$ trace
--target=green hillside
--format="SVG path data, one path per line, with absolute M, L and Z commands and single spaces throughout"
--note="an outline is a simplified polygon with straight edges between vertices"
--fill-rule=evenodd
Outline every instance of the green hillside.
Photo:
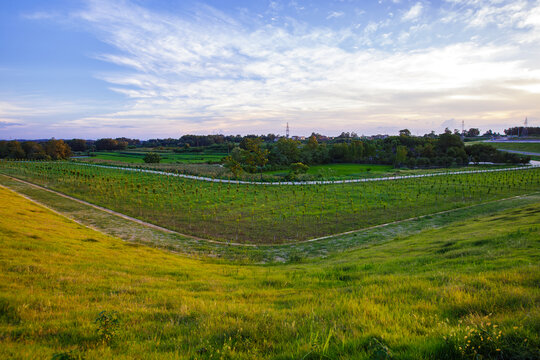
M 327 258 L 296 264 L 264 266 L 215 263 L 212 259 L 193 259 L 112 238 L 77 224 L 34 204 L 4 188 L 0 188 L 0 358 L 34 359 L 39 358 L 131 359 L 136 358 L 169 359 L 369 359 L 474 358 L 475 351 L 486 358 L 523 359 L 538 358 L 540 318 L 540 202 L 409 236 L 405 233 L 387 242 L 368 244 L 360 250 L 331 255 Z

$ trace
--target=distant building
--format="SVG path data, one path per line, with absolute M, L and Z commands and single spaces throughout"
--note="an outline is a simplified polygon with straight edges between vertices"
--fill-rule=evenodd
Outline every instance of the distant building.
M 301 141 L 306 139 L 306 137 L 304 136 L 292 136 L 291 139 L 297 141 Z

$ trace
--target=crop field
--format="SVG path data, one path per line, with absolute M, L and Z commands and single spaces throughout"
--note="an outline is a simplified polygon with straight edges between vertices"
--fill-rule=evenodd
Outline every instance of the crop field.
M 218 162 L 227 154 L 215 154 L 193 153 L 158 152 L 162 158 L 161 163 L 173 163 L 177 162 L 186 163 L 204 163 L 209 161 Z M 95 156 L 91 158 L 106 160 L 126 162 L 127 163 L 144 163 L 143 159 L 146 153 L 147 152 L 125 151 L 117 151 L 113 152 L 94 152 Z
M 244 265 L 193 259 L 119 240 L 74 223 L 0 187 L 0 358 L 35 359 L 320 359 L 534 359 L 540 358 L 540 287 L 540 202 L 519 206 L 491 215 L 458 222 L 412 235 L 404 233 L 381 243 L 367 241 L 363 249 L 336 254 L 304 263 L 266 266 Z
M 540 191 L 540 168 L 512 171 L 452 175 L 385 181 L 345 184 L 288 186 L 266 185 L 243 185 L 190 180 L 177 177 L 123 170 L 84 166 L 66 162 L 47 163 L 31 162 L 0 162 L 0 172 L 41 185 L 90 202 L 188 235 L 227 242 L 236 242 L 260 244 L 274 244 L 299 241 L 348 231 L 509 197 Z

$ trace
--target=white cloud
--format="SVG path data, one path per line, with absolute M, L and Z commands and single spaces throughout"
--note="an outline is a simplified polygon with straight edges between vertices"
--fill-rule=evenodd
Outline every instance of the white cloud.
M 414 21 L 418 19 L 421 15 L 423 10 L 423 4 L 419 2 L 414 5 L 406 12 L 403 14 L 402 19 L 404 21 Z
M 345 13 L 341 11 L 332 11 L 332 13 L 331 11 L 327 17 L 327 19 L 338 18 L 344 15 Z

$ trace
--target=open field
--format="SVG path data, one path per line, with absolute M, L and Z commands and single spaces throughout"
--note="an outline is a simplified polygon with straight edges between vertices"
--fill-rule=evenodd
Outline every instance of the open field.
M 291 242 L 348 231 L 518 195 L 529 194 L 540 190 L 540 169 L 454 175 L 352 184 L 287 186 L 246 185 L 203 182 L 169 176 L 112 169 L 82 166 L 71 163 L 43 163 L 1 162 L 0 172 L 33 182 L 128 215 L 189 235 L 217 240 L 261 244 Z
M 177 162 L 186 163 L 205 163 L 210 161 L 217 162 L 221 160 L 227 154 L 215 154 L 193 153 L 158 152 L 162 158 L 161 163 L 173 163 Z M 137 163 L 144 163 L 143 159 L 146 153 L 141 151 L 117 151 L 113 152 L 94 152 L 95 156 L 92 158 L 136 164 Z
M 48 358 L 65 352 L 88 359 L 168 358 L 189 359 L 366 359 L 381 358 L 408 359 L 470 359 L 477 351 L 486 358 L 533 359 L 539 357 L 540 291 L 540 203 L 536 203 L 410 235 L 403 233 L 382 243 L 366 243 L 363 249 L 300 264 L 264 266 L 245 266 L 196 260 L 118 240 L 73 223 L 0 187 L 0 334 L 0 357 L 24 359 Z M 108 338 L 104 336 L 104 326 L 95 321 L 102 310 L 120 319 Z

